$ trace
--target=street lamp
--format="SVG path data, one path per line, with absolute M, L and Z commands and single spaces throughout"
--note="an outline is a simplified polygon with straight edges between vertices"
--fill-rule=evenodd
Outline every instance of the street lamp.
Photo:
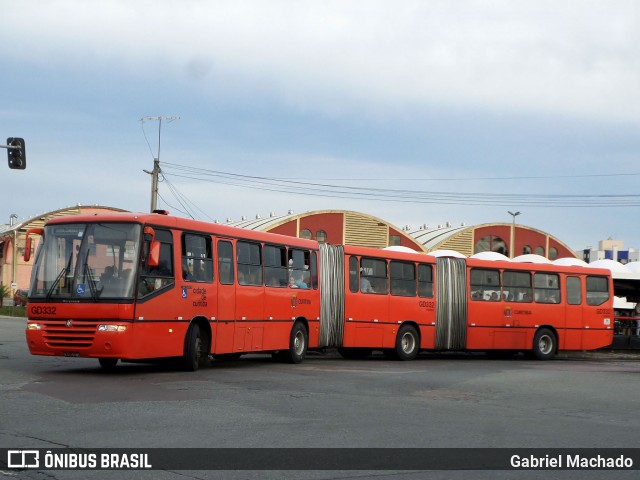
M 513 259 L 513 253 L 515 249 L 515 220 L 517 216 L 521 214 L 521 212 L 520 211 L 514 212 L 508 211 L 508 212 L 512 217 L 512 222 L 510 240 L 510 247 L 509 251 L 510 253 L 509 257 Z

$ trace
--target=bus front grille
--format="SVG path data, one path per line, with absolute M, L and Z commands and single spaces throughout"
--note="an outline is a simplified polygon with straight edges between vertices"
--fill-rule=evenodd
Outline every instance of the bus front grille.
M 49 347 L 56 348 L 90 348 L 93 342 L 98 323 L 97 321 L 91 321 L 61 320 L 59 321 L 52 321 L 42 322 L 43 336 L 46 343 Z

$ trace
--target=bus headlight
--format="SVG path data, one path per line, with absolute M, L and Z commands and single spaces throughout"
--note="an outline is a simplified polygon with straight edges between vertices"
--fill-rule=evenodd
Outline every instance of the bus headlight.
M 36 323 L 29 323 L 27 326 L 27 330 L 41 330 L 41 325 Z
M 126 325 L 98 325 L 97 330 L 101 332 L 122 332 L 126 331 L 127 327 Z

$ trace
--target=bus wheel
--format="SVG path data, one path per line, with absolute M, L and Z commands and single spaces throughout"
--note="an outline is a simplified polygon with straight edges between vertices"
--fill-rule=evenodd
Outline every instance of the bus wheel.
M 367 358 L 372 353 L 372 349 L 362 348 L 356 348 L 338 347 L 338 352 L 343 358 L 347 359 L 358 360 Z
M 188 371 L 196 371 L 200 366 L 204 366 L 208 358 L 208 353 L 206 350 L 206 343 L 203 339 L 199 325 L 193 322 L 189 327 L 185 339 L 185 343 L 183 360 L 184 368 Z
M 536 332 L 533 343 L 533 353 L 536 358 L 540 360 L 546 360 L 551 359 L 555 356 L 556 344 L 556 339 L 555 335 L 550 329 L 542 328 Z
M 304 359 L 306 355 L 308 343 L 308 334 L 304 324 L 300 322 L 296 322 L 293 327 L 290 336 L 290 342 L 289 349 L 281 353 L 283 353 L 282 357 L 286 362 L 296 364 L 301 363 Z
M 114 358 L 99 358 L 99 363 L 102 368 L 107 369 L 107 370 L 112 369 L 117 365 L 118 359 Z
M 403 325 L 400 329 L 397 335 L 395 351 L 399 360 L 412 360 L 416 358 L 419 350 L 419 339 L 417 330 L 412 325 Z

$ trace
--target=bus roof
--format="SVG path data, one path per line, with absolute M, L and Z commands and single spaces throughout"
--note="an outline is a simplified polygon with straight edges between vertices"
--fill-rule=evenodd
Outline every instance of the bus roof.
M 284 235 L 256 231 L 225 225 L 173 216 L 161 213 L 108 212 L 110 213 L 103 213 L 71 215 L 50 219 L 46 225 L 74 223 L 117 222 L 131 222 L 154 226 L 172 228 L 178 228 L 190 231 L 213 234 L 224 237 L 245 239 L 268 243 L 283 244 L 311 249 L 318 249 L 318 242 Z

